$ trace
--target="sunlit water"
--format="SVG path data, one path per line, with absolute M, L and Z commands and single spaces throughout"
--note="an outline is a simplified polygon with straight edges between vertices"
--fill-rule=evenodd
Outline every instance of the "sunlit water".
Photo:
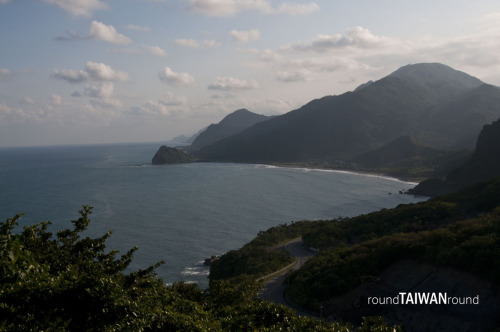
M 341 216 L 352 216 L 423 199 L 397 193 L 415 185 L 388 178 L 330 171 L 272 167 L 263 165 L 202 163 L 156 166 L 150 165 L 150 161 L 160 144 L 121 144 L 114 145 L 30 148 L 0 149 L 0 221 L 23 211 L 22 225 L 49 220 L 53 223 L 51 231 L 71 227 L 70 220 L 77 218 L 80 205 L 87 204 L 94 206 L 88 236 L 100 236 L 110 229 L 114 233 L 108 241 L 108 248 L 124 252 L 134 246 L 140 247 L 130 268 L 134 270 L 147 267 L 161 260 L 167 262 L 156 271 L 165 282 L 183 281 L 196 282 L 203 288 L 207 286 L 208 268 L 202 265 L 204 258 L 238 248 L 256 236 L 259 231 L 276 225 L 299 220 L 331 219 Z

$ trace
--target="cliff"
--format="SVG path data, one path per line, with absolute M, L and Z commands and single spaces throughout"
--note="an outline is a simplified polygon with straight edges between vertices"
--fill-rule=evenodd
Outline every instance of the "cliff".
M 193 162 L 195 160 L 189 156 L 181 150 L 163 145 L 161 146 L 152 159 L 152 165 L 170 164 L 183 163 Z
M 459 189 L 472 184 L 489 179 L 496 176 L 500 176 L 500 119 L 492 123 L 484 126 L 478 138 L 475 150 L 472 156 L 463 164 L 457 167 L 452 171 L 443 179 L 430 179 L 422 182 L 416 187 L 409 191 L 409 193 L 418 195 L 431 196 L 452 192 Z

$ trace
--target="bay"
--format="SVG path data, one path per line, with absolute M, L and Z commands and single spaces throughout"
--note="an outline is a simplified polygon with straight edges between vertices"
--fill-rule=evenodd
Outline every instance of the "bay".
M 178 281 L 196 282 L 204 289 L 208 284 L 208 268 L 202 265 L 204 258 L 240 248 L 260 231 L 276 225 L 301 220 L 329 219 L 353 216 L 403 204 L 418 202 L 425 199 L 397 193 L 406 190 L 415 184 L 390 178 L 333 171 L 275 167 L 263 165 L 243 164 L 196 163 L 160 166 L 152 166 L 149 162 L 161 143 L 144 143 L 83 146 L 68 146 L 0 149 L 0 221 L 19 213 L 24 213 L 21 226 L 48 220 L 52 222 L 51 231 L 71 227 L 70 220 L 78 218 L 78 211 L 84 203 L 93 206 L 92 222 L 86 235 L 93 237 L 102 235 L 109 230 L 114 231 L 108 242 L 108 249 L 116 249 L 123 253 L 135 246 L 139 247 L 129 270 L 144 268 L 161 260 L 167 262 L 156 271 L 166 283 Z

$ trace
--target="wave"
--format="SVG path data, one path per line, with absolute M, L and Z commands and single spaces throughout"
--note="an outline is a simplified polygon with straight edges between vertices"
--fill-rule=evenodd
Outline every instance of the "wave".
M 180 274 L 184 276 L 207 276 L 209 275 L 209 271 L 208 267 L 202 267 L 196 266 L 198 267 L 188 267 L 183 270 Z

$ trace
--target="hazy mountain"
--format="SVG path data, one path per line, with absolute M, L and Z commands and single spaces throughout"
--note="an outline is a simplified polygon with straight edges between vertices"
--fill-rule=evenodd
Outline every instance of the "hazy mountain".
M 389 75 L 389 77 L 408 78 L 422 85 L 428 86 L 430 88 L 437 88 L 442 91 L 447 85 L 451 92 L 457 89 L 468 89 L 478 87 L 484 83 L 478 79 L 463 72 L 451 68 L 445 65 L 438 63 L 432 63 L 428 64 L 405 65 Z
M 195 150 L 214 143 L 224 138 L 240 132 L 245 129 L 250 127 L 257 123 L 270 119 L 270 117 L 254 113 L 244 109 L 239 109 L 228 115 L 217 124 L 211 124 L 195 138 L 191 145 L 191 149 Z
M 410 136 L 430 147 L 444 149 L 473 148 L 477 137 L 483 125 L 500 117 L 500 90 L 492 86 L 486 85 L 476 78 L 441 64 L 433 63 L 406 65 L 388 76 L 354 91 L 337 96 L 328 96 L 312 101 L 298 109 L 283 115 L 255 125 L 237 134 L 221 140 L 200 150 L 196 155 L 203 159 L 210 160 L 248 162 L 328 161 L 345 160 L 378 148 L 402 136 Z
M 191 144 L 189 141 L 190 138 L 184 135 L 180 135 L 164 143 L 170 146 L 182 146 Z
M 354 92 L 359 91 L 365 88 L 374 83 L 371 79 L 370 81 L 369 81 L 358 86 L 354 91 Z
M 454 191 L 464 187 L 496 176 L 500 176 L 500 119 L 491 124 L 485 125 L 478 138 L 476 148 L 471 157 L 463 164 L 452 171 L 443 179 L 432 179 L 424 181 L 410 191 L 410 193 L 428 196 L 433 196 Z

